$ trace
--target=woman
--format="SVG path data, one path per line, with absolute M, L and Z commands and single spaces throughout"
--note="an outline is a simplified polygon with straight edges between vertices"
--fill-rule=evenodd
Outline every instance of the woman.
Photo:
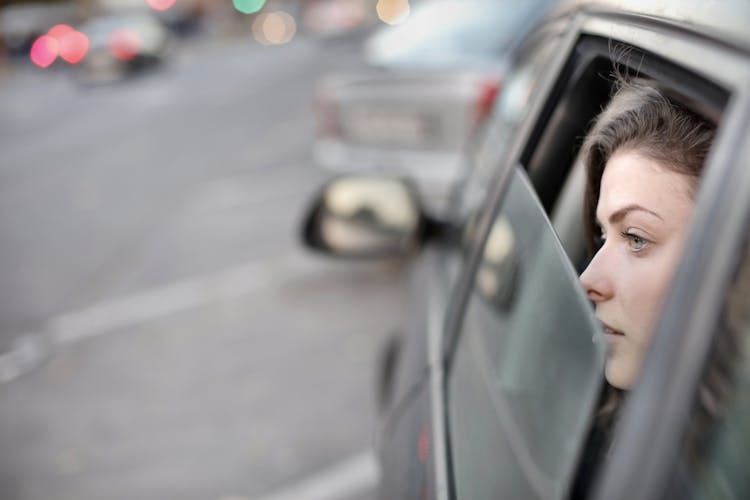
M 665 97 L 653 83 L 637 80 L 630 83 L 622 83 L 607 107 L 598 117 L 583 146 L 585 167 L 587 172 L 586 220 L 592 241 L 599 239 L 599 247 L 580 279 L 589 298 L 595 303 L 597 316 L 606 334 L 609 345 L 605 374 L 607 381 L 618 389 L 630 389 L 635 381 L 666 291 L 684 247 L 694 207 L 694 199 L 703 165 L 714 136 L 715 126 Z
M 588 234 L 595 250 L 592 260 L 579 278 L 596 311 L 608 341 L 605 376 L 608 383 L 581 462 L 571 498 L 586 497 L 597 468 L 605 458 L 611 441 L 610 434 L 623 392 L 635 383 L 668 287 L 683 249 L 692 217 L 700 174 L 715 133 L 714 125 L 669 99 L 651 81 L 635 80 L 620 83 L 614 96 L 596 120 L 583 145 L 584 164 L 587 174 L 587 192 L 584 210 Z

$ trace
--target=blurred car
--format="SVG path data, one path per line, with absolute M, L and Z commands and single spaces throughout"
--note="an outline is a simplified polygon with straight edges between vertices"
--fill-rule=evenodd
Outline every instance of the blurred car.
M 316 89 L 317 136 L 314 147 L 314 158 L 319 165 L 339 171 L 386 171 L 403 173 L 417 179 L 419 187 L 439 203 L 446 197 L 450 186 L 465 168 L 464 149 L 470 136 L 481 127 L 493 102 L 509 59 L 518 37 L 548 2 L 544 0 L 534 0 L 520 3 L 506 0 L 426 0 L 415 5 L 410 15 L 402 24 L 382 27 L 365 42 L 365 59 L 372 69 L 356 74 L 335 74 L 321 80 Z
M 80 7 L 72 2 L 58 2 L 53 4 L 38 2 L 29 2 L 6 5 L 0 11 L 0 36 L 7 52 L 12 56 L 19 56 L 26 57 L 34 41 L 54 25 L 60 23 L 76 23 L 83 17 Z
M 445 213 L 438 216 L 426 210 L 410 182 L 394 176 L 345 175 L 324 184 L 306 215 L 303 232 L 308 247 L 337 258 L 411 258 L 409 323 L 385 346 L 380 381 L 381 422 L 376 443 L 381 469 L 382 499 L 533 499 L 592 498 L 604 500 L 750 498 L 750 427 L 750 169 L 746 168 L 750 147 L 750 4 L 741 0 L 699 1 L 571 0 L 556 6 L 522 43 L 483 134 L 472 147 L 470 173 Z M 584 451 L 602 395 L 605 356 L 604 335 L 577 277 L 587 264 L 587 241 L 582 228 L 585 176 L 578 156 L 582 138 L 611 95 L 619 73 L 649 77 L 682 106 L 718 124 L 718 132 L 696 198 L 692 226 L 637 383 L 618 416 L 611 446 L 597 469 L 586 469 Z
M 95 17 L 78 27 L 79 31 L 85 34 L 89 40 L 89 48 L 86 57 L 77 65 L 78 79 L 83 83 L 104 83 L 117 81 L 144 69 L 156 66 L 162 62 L 166 54 L 170 38 L 169 31 L 150 11 L 134 10 L 122 12 L 114 12 Z

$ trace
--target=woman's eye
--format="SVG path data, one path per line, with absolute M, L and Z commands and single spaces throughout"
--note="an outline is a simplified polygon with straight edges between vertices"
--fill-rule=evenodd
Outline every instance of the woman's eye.
M 632 233 L 623 233 L 623 235 L 628 241 L 631 250 L 635 252 L 639 252 L 643 250 L 647 245 L 648 241 L 644 238 Z

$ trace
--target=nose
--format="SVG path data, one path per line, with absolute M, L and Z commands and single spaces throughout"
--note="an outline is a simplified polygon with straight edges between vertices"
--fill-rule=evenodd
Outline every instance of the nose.
M 581 275 L 579 279 L 589 299 L 596 303 L 603 302 L 610 299 L 613 295 L 613 288 L 610 273 L 606 266 L 606 256 L 605 249 L 603 246 L 595 255 L 587 267 Z

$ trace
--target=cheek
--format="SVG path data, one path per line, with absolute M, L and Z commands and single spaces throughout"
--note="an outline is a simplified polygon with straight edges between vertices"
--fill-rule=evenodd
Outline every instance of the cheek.
M 674 270 L 676 262 L 673 252 L 664 252 L 660 255 L 634 259 L 633 265 L 628 266 L 628 272 L 624 273 L 623 278 L 622 296 L 623 306 L 628 315 L 632 329 L 630 333 L 634 341 L 646 342 L 649 338 L 655 322 L 663 304 Z

